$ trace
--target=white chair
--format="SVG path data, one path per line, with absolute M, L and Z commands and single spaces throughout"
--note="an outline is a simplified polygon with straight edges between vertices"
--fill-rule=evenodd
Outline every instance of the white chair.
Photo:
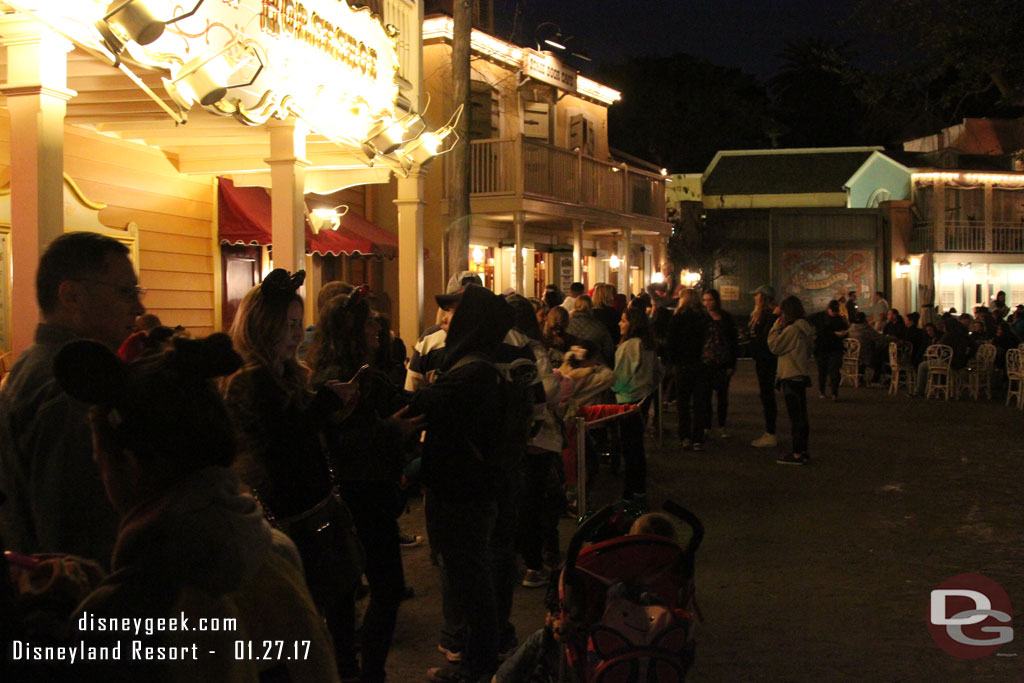
M 1011 398 L 1015 399 L 1017 408 L 1020 409 L 1024 408 L 1024 349 L 1009 349 L 1006 354 L 1006 363 L 1008 383 L 1006 401 L 1006 405 L 1010 404 Z
M 859 340 L 848 338 L 843 340 L 844 352 L 840 372 L 840 387 L 849 382 L 854 388 L 858 387 L 861 379 L 859 363 L 860 351 L 861 345 Z
M 966 390 L 971 397 L 977 401 L 983 388 L 985 391 L 987 399 L 991 400 L 992 396 L 991 387 L 992 377 L 997 349 L 993 344 L 987 343 L 979 346 L 974 357 L 963 370 L 959 372 L 957 394 Z
M 913 393 L 916 380 L 916 370 L 911 361 L 913 349 L 913 345 L 908 342 L 889 342 L 889 361 L 891 372 L 889 395 L 896 395 L 899 390 L 901 377 L 909 392 Z
M 939 393 L 943 394 L 945 400 L 949 400 L 952 390 L 952 380 L 951 365 L 953 354 L 952 347 L 939 344 L 933 344 L 926 349 L 924 358 L 928 365 L 928 370 L 925 394 L 926 398 L 931 398 L 934 393 L 937 397 Z

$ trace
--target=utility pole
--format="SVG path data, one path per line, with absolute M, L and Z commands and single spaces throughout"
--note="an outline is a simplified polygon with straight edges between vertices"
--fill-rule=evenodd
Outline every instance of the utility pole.
M 463 105 L 463 111 L 454 130 L 458 137 L 458 142 L 449 154 L 452 168 L 449 192 L 449 223 L 446 249 L 447 279 L 467 269 L 469 263 L 470 194 L 470 166 L 469 121 L 471 113 L 470 92 L 470 65 L 471 51 L 470 46 L 473 21 L 473 0 L 453 0 L 452 77 L 454 88 L 453 110 Z

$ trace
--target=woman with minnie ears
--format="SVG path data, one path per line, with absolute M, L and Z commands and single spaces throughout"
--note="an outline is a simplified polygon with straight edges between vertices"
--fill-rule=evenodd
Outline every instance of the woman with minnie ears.
M 362 286 L 348 293 L 335 296 L 324 305 L 306 358 L 313 368 L 313 386 L 320 386 L 335 380 L 359 381 L 359 400 L 351 415 L 335 428 L 328 430 L 328 443 L 341 495 L 351 508 L 357 531 L 366 553 L 366 574 L 370 589 L 370 602 L 363 621 L 361 655 L 363 683 L 382 683 L 385 679 L 385 664 L 405 588 L 397 518 L 405 503 L 398 486 L 404 462 L 404 447 L 423 425 L 424 417 L 407 418 L 408 399 L 402 390 L 391 384 L 385 372 L 375 366 L 375 358 L 381 344 L 381 326 L 367 299 L 369 288 Z
M 178 681 L 254 681 L 266 678 L 309 681 L 337 681 L 330 637 L 304 583 L 298 552 L 290 540 L 267 523 L 256 500 L 241 491 L 239 481 L 230 468 L 235 456 L 235 443 L 225 406 L 210 379 L 236 371 L 242 363 L 226 335 L 216 334 L 202 340 L 175 338 L 170 349 L 124 366 L 109 348 L 91 340 L 76 340 L 64 346 L 55 358 L 54 375 L 66 393 L 93 406 L 90 413 L 94 456 L 108 497 L 121 519 L 111 566 L 114 571 L 84 600 L 69 622 L 69 639 L 103 647 L 119 646 L 124 653 L 139 639 L 146 652 L 176 652 L 189 654 L 169 663 L 125 656 L 116 661 L 82 662 L 75 665 L 75 679 Z M 235 627 L 227 631 L 161 630 L 151 634 L 129 635 L 94 628 L 97 619 L 181 618 L 190 619 L 237 619 Z M 278 641 L 303 644 L 300 653 L 290 647 L 276 658 L 258 659 L 262 652 L 239 657 L 236 642 Z
M 291 275 L 277 268 L 243 298 L 231 328 L 231 338 L 245 365 L 222 383 L 225 399 L 238 440 L 240 459 L 235 467 L 261 504 L 268 518 L 292 538 L 301 554 L 310 591 L 333 636 L 340 679 L 358 681 L 359 672 L 354 653 L 354 594 L 363 570 L 362 550 L 354 531 L 351 513 L 336 491 L 331 465 L 325 447 L 324 430 L 343 419 L 354 407 L 359 392 L 355 384 L 330 380 L 315 393 L 310 389 L 308 371 L 296 360 L 296 351 L 303 338 L 303 301 L 297 292 L 305 277 L 303 270 Z

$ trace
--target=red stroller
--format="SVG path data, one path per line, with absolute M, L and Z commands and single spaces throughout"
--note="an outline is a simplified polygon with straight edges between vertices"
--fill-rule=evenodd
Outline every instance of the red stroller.
M 606 506 L 581 525 L 570 542 L 566 564 L 559 585 L 559 637 L 565 653 L 564 668 L 559 680 L 575 680 L 587 683 L 671 683 L 684 680 L 694 658 L 694 636 L 695 616 L 699 616 L 694 589 L 694 555 L 704 536 L 703 526 L 695 514 L 668 500 L 663 508 L 692 528 L 691 537 L 684 547 L 662 536 L 650 535 L 620 535 L 582 548 L 583 544 L 609 535 L 609 524 L 623 517 L 622 504 Z

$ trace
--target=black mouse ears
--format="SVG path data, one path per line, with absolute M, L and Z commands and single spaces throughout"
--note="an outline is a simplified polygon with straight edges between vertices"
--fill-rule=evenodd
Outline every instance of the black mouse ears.
M 74 398 L 89 404 L 113 405 L 124 393 L 126 381 L 126 367 L 106 345 L 90 340 L 74 340 L 64 345 L 55 357 L 53 370 L 55 378 L 64 391 Z
M 161 364 L 182 382 L 208 379 L 234 373 L 242 364 L 242 358 L 234 351 L 229 335 L 216 333 L 202 339 L 175 338 L 172 349 L 158 356 L 144 359 L 131 366 L 124 365 L 106 345 L 90 340 L 76 340 L 63 345 L 54 360 L 54 376 L 63 389 L 72 397 L 89 404 L 116 405 L 127 392 L 129 369 L 144 364 L 148 368 Z
M 303 284 L 306 276 L 304 269 L 297 271 L 293 274 L 289 274 L 287 270 L 280 268 L 276 268 L 270 272 L 260 285 L 260 290 L 263 296 L 268 298 L 289 300 Z

